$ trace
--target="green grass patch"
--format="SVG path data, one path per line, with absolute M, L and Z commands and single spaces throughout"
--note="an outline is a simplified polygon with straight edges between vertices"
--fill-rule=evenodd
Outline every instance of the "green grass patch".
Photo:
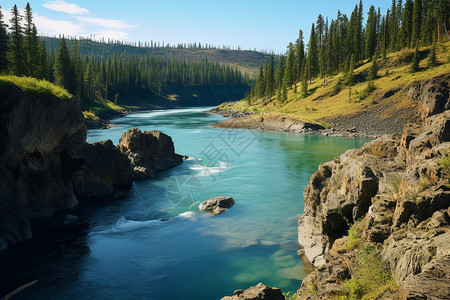
M 91 111 L 83 111 L 84 118 L 87 120 L 92 120 L 96 121 L 100 119 L 99 118 L 96 114 Z
M 441 177 L 447 180 L 447 181 L 450 185 L 450 148 L 444 155 L 442 159 L 439 160 L 439 166 L 441 173 Z
M 354 250 L 357 258 L 357 267 L 352 270 L 352 278 L 344 282 L 342 294 L 336 299 L 376 299 L 378 298 L 389 289 L 393 290 L 398 286 L 381 260 L 378 253 L 373 246 L 361 239 L 363 220 L 358 220 L 350 228 L 348 232 L 348 239 L 347 248 L 350 250 Z
M 109 111 L 122 111 L 128 109 L 135 109 L 139 108 L 135 106 L 130 106 L 120 105 L 108 100 L 107 100 L 98 99 L 93 102 L 85 103 L 82 108 L 85 119 L 92 120 L 98 120 L 100 114 Z
M 362 101 L 368 97 L 371 93 L 377 89 L 372 81 L 369 81 L 366 87 L 360 92 L 358 96 L 359 96 L 359 101 Z
M 16 85 L 26 92 L 36 95 L 43 96 L 55 96 L 62 99 L 68 100 L 72 98 L 72 95 L 68 91 L 63 88 L 45 80 L 39 80 L 35 78 L 27 77 L 21 77 L 8 75 L 6 76 L 0 76 L 0 82 L 4 82 L 0 86 L 4 87 L 5 81 Z
M 297 296 L 295 292 L 292 295 L 291 292 L 286 292 L 288 293 L 283 293 L 283 297 L 284 296 L 286 300 L 293 300 L 297 299 Z
M 393 175 L 389 178 L 389 182 L 392 187 L 397 194 L 399 192 L 400 184 L 400 179 L 397 175 Z

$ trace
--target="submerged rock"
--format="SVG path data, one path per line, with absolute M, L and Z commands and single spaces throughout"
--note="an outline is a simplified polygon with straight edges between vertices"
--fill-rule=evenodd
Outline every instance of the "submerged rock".
M 265 285 L 259 282 L 256 286 L 251 287 L 246 290 L 241 289 L 234 291 L 234 296 L 227 296 L 222 298 L 221 300 L 286 300 L 279 288 L 272 288 Z
M 201 203 L 199 207 L 200 210 L 204 210 L 213 215 L 217 215 L 227 210 L 234 205 L 234 200 L 232 197 L 222 196 L 218 196 L 220 197 L 215 197 L 211 198 L 208 200 Z
M 143 132 L 137 128 L 132 128 L 123 134 L 119 141 L 118 147 L 121 152 L 127 155 L 133 167 L 133 180 L 139 180 L 153 178 L 157 172 L 165 170 L 181 164 L 183 160 L 182 156 L 175 153 L 175 149 L 171 137 L 157 130 L 147 131 Z

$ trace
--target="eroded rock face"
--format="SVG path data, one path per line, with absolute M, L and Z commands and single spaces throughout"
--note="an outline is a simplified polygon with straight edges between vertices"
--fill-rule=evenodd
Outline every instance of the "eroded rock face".
M 123 191 L 131 187 L 132 183 L 132 169 L 128 157 L 119 151 L 110 140 L 90 144 L 85 144 L 78 153 L 73 154 L 66 164 L 66 168 L 65 173 L 68 181 L 71 182 L 75 194 L 78 199 L 83 199 L 105 197 L 113 198 L 123 196 Z
M 217 215 L 227 210 L 235 204 L 234 199 L 231 197 L 224 196 L 220 196 L 218 197 L 214 197 L 201 203 L 199 207 L 200 210 L 204 210 L 213 215 Z
M 52 96 L 41 97 L 28 94 L 15 86 L 11 85 L 1 92 L 0 115 L 0 181 L 0 250 L 5 249 L 7 245 L 31 237 L 30 218 L 49 216 L 59 209 L 77 206 L 78 202 L 69 183 L 64 180 L 62 172 L 63 158 L 70 156 L 72 152 L 80 149 L 85 142 L 86 132 L 83 115 L 76 99 L 65 100 Z
M 421 114 L 423 118 L 427 117 L 444 112 L 446 110 L 450 109 L 450 100 L 449 96 L 450 86 L 450 75 L 448 74 L 442 76 L 430 79 L 430 80 L 414 82 L 409 87 L 408 94 L 408 98 L 420 102 L 422 106 L 422 110 Z
M 282 293 L 280 289 L 276 288 L 272 288 L 265 285 L 259 282 L 256 286 L 253 286 L 245 290 L 242 289 L 234 291 L 234 296 L 228 296 L 224 297 L 220 300 L 286 300 Z
M 12 85 L 0 91 L 0 170 L 0 250 L 5 250 L 7 246 L 31 237 L 31 219 L 50 216 L 59 210 L 75 207 L 80 201 L 95 197 L 104 197 L 108 199 L 118 196 L 121 190 L 131 187 L 131 166 L 126 155 L 122 154 L 110 141 L 96 143 L 91 145 L 86 143 L 86 129 L 83 115 L 76 98 L 66 100 L 51 96 L 38 96 L 23 92 L 20 88 Z
M 153 178 L 156 172 L 168 169 L 182 163 L 183 159 L 181 155 L 176 154 L 173 142 L 171 137 L 157 130 L 147 131 L 143 132 L 137 128 L 133 128 L 124 133 L 120 139 L 118 147 L 121 152 L 127 155 L 133 167 L 133 179 L 138 180 L 149 178 Z
M 447 299 L 450 295 L 450 274 L 449 270 L 450 266 L 450 255 L 446 255 L 433 260 L 429 263 L 424 265 L 421 272 L 416 276 L 411 276 L 404 281 L 400 287 L 398 294 L 400 299 Z
M 366 242 L 371 242 L 378 251 L 382 260 L 387 266 L 400 287 L 394 296 L 400 299 L 443 299 L 449 295 L 450 245 L 450 191 L 447 185 L 449 181 L 443 176 L 440 166 L 440 161 L 450 150 L 450 110 L 427 118 L 422 125 L 414 124 L 405 127 L 403 136 L 398 140 L 385 136 L 369 143 L 358 149 L 348 151 L 333 161 L 321 165 L 305 190 L 305 212 L 299 221 L 299 241 L 306 255 L 318 268 L 305 278 L 299 291 L 298 299 L 318 299 L 339 294 L 347 270 L 351 270 L 352 252 L 345 252 L 345 247 L 339 247 L 348 227 L 342 220 L 352 223 L 362 217 L 361 238 Z
M 379 190 L 379 180 L 384 176 L 382 170 L 383 165 L 379 164 L 379 159 L 387 160 L 396 153 L 395 142 L 391 136 L 384 136 L 378 140 L 367 144 L 360 149 L 349 150 L 333 161 L 321 164 L 310 180 L 309 184 L 304 191 L 305 211 L 299 220 L 298 237 L 299 244 L 303 247 L 306 257 L 317 267 L 324 263 L 324 255 L 335 239 L 343 236 L 348 231 L 348 224 L 365 216 L 372 204 L 372 200 Z

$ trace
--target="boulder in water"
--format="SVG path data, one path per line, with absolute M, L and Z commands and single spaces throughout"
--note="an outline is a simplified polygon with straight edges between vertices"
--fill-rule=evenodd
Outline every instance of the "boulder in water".
M 213 215 L 217 215 L 221 213 L 234 205 L 234 200 L 232 197 L 222 196 L 218 196 L 220 197 L 215 197 L 211 198 L 208 200 L 201 203 L 199 207 L 200 210 L 204 210 Z
M 246 290 L 241 289 L 234 291 L 234 296 L 227 296 L 222 298 L 221 300 L 284 300 L 285 298 L 279 288 L 272 288 L 265 285 L 259 282 L 256 286 L 251 287 Z
M 125 132 L 120 139 L 118 147 L 121 152 L 127 155 L 134 169 L 133 176 L 133 180 L 140 180 L 154 177 L 155 173 L 174 167 L 182 163 L 183 157 L 175 153 L 174 145 L 171 137 L 157 130 L 147 131 L 143 132 L 136 127 Z

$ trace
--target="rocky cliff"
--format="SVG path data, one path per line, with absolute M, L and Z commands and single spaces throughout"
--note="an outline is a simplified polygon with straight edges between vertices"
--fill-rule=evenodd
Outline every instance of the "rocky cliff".
M 381 263 L 397 285 L 381 292 L 376 297 L 408 299 L 448 299 L 450 288 L 450 222 L 449 214 L 450 194 L 449 178 L 450 124 L 450 111 L 445 111 L 446 104 L 438 108 L 427 99 L 423 116 L 427 117 L 422 124 L 410 124 L 404 127 L 403 135 L 399 140 L 387 135 L 356 149 L 349 150 L 332 161 L 320 165 L 304 192 L 305 212 L 299 219 L 298 240 L 302 248 L 301 252 L 318 268 L 304 279 L 298 294 L 298 299 L 322 299 L 346 294 L 349 288 L 344 283 L 358 276 L 358 271 L 364 263 L 360 257 L 361 249 L 372 249 L 373 257 L 378 257 Z M 350 238 L 346 237 L 350 225 L 354 233 Z M 360 247 L 349 245 L 357 239 Z
M 14 85 L 8 85 L 0 90 L 0 134 L 1 138 L 0 153 L 0 250 L 5 250 L 7 246 L 31 237 L 31 220 L 49 216 L 60 210 L 75 207 L 80 201 L 92 199 L 112 199 L 124 196 L 126 191 L 132 184 L 133 168 L 132 163 L 126 154 L 121 152 L 110 140 L 91 144 L 86 143 L 86 128 L 84 118 L 76 98 L 68 100 L 58 98 L 54 96 L 40 96 L 27 93 Z M 142 138 L 133 140 L 142 153 L 156 153 L 152 158 L 152 165 L 159 167 L 155 171 L 174 166 L 175 164 L 168 165 L 166 158 L 176 159 L 178 164 L 182 161 L 181 157 L 175 154 L 171 138 L 159 132 L 158 136 L 152 136 L 152 144 L 144 143 Z

